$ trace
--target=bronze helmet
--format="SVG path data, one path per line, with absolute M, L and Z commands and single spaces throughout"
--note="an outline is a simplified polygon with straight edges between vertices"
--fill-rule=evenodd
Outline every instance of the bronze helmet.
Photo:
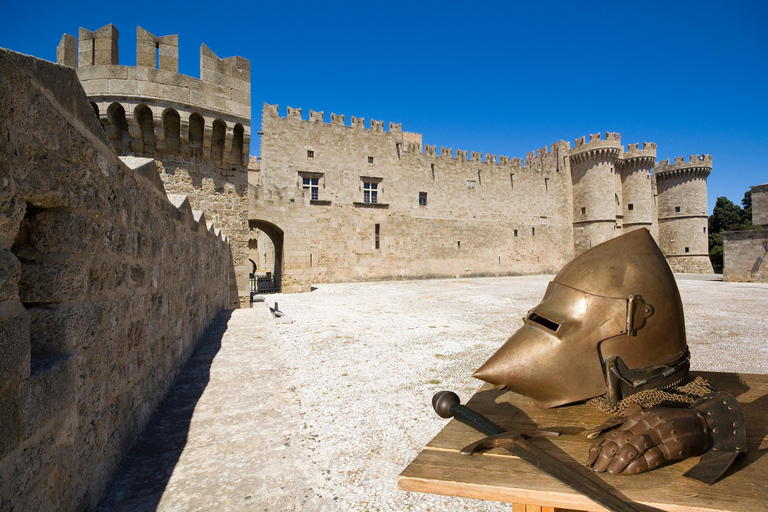
M 474 373 L 474 377 L 532 398 L 539 407 L 547 408 L 604 395 L 613 403 L 630 394 L 645 389 L 662 386 L 685 376 L 689 365 L 689 355 L 686 342 L 683 309 L 678 289 L 670 267 L 647 229 L 638 229 L 598 245 L 580 255 L 564 266 L 549 284 L 542 302 L 531 310 L 523 320 L 524 324 L 499 350 Z

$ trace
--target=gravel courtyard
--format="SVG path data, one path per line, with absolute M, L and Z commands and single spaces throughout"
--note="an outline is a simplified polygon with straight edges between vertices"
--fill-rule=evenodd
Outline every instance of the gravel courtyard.
M 277 325 L 261 303 L 251 310 L 237 310 L 214 326 L 143 436 L 140 449 L 129 457 L 101 510 L 323 510 L 386 511 L 512 510 L 504 504 L 397 491 L 396 476 L 446 423 L 431 410 L 430 399 L 436 390 L 453 389 L 466 401 L 481 384 L 470 374 L 521 325 L 521 317 L 540 300 L 551 276 L 440 280 L 317 285 L 313 293 L 266 296 L 270 307 L 276 302 L 294 323 Z M 700 280 L 683 275 L 677 278 L 683 300 L 693 369 L 768 374 L 768 326 L 764 320 L 768 285 L 728 283 Z M 188 418 L 179 424 L 173 412 L 188 411 Z M 177 453 L 164 454 L 177 435 Z M 184 401 L 196 381 L 199 391 Z

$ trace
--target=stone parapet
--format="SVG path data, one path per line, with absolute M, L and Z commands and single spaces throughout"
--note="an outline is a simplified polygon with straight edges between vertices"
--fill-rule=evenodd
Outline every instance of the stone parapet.
M 569 154 L 572 166 L 593 160 L 614 162 L 622 152 L 621 135 L 615 132 L 606 132 L 605 139 L 600 139 L 600 133 L 590 135 L 588 143 L 584 136 L 576 140 L 574 148 L 569 150 Z
M 654 171 L 657 181 L 663 180 L 678 179 L 689 177 L 694 177 L 707 178 L 711 172 L 712 168 L 712 156 L 707 154 L 690 155 L 689 160 L 685 161 L 683 156 L 677 157 L 672 162 L 668 159 L 656 163 Z
M 0 116 L 3 131 L 0 169 L 4 169 L 3 206 L 0 219 L 0 323 L 2 351 L 0 373 L 0 510 L 94 510 L 108 482 L 191 354 L 198 339 L 219 311 L 238 302 L 230 287 L 233 272 L 231 248 L 201 212 L 194 212 L 185 196 L 167 196 L 154 159 L 117 157 L 72 69 L 0 49 Z

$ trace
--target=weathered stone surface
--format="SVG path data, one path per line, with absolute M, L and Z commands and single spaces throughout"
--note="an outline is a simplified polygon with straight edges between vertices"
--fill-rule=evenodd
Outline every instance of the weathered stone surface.
M 233 269 L 229 244 L 196 221 L 188 205 L 180 211 L 168 201 L 154 161 L 140 158 L 123 163 L 115 154 L 72 70 L 0 49 L 0 121 L 2 152 L 0 183 L 0 425 L 0 510 L 83 510 L 93 508 L 123 456 L 162 399 L 208 323 L 232 299 L 228 278 Z
M 28 313 L 18 300 L 8 300 L 0 303 L 0 355 L 0 396 L 9 387 L 15 388 L 18 383 L 28 377 L 30 369 L 30 326 Z
M 768 229 L 731 232 L 722 233 L 724 262 L 723 277 L 725 281 L 752 282 L 768 283 Z

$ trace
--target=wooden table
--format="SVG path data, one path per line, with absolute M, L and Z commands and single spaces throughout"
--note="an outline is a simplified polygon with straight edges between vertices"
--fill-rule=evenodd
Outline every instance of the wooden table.
M 584 437 L 583 430 L 600 425 L 609 416 L 589 405 L 570 406 L 547 410 L 537 409 L 530 399 L 513 393 L 495 391 L 490 385 L 483 386 L 466 404 L 508 430 L 529 431 L 537 429 L 559 428 L 563 433 L 562 437 L 532 440 L 538 445 L 574 469 L 602 481 L 602 485 L 639 504 L 647 505 L 649 510 L 661 510 L 669 512 L 720 511 L 765 512 L 768 507 L 768 375 L 692 372 L 709 380 L 720 390 L 728 391 L 738 399 L 745 413 L 748 442 L 748 453 L 739 457 L 723 478 L 711 486 L 683 477 L 684 473 L 698 462 L 698 457 L 680 461 L 646 473 L 632 476 L 596 475 L 583 466 L 591 442 Z M 459 454 L 459 449 L 485 436 L 456 420 L 451 420 L 398 477 L 398 487 L 403 490 L 482 499 L 513 503 L 515 512 L 544 512 L 570 510 L 601 511 L 605 509 L 534 467 L 500 449 L 470 456 Z

